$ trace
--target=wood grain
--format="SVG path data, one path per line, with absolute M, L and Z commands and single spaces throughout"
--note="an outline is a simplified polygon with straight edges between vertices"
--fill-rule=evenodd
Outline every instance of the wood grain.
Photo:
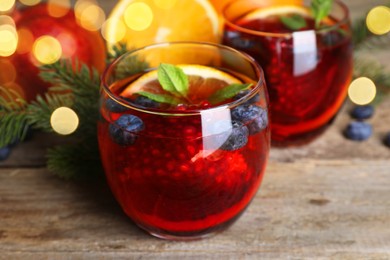
M 342 160 L 304 160 L 292 162 L 270 162 L 263 185 L 251 205 L 241 218 L 228 230 L 209 239 L 191 242 L 170 242 L 153 238 L 137 228 L 122 212 L 112 197 L 104 182 L 88 183 L 77 183 L 65 182 L 52 176 L 44 169 L 0 169 L 0 259 L 30 258 L 39 259 L 95 258 L 104 259 L 139 258 L 146 259 L 155 258 L 224 258 L 228 259 L 257 258 L 299 258 L 380 259 L 390 259 L 390 230 L 387 225 L 390 221 L 390 195 L 389 162 L 385 160 L 350 161 Z

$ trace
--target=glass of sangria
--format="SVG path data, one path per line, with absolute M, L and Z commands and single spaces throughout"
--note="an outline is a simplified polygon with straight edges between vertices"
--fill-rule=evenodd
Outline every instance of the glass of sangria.
M 239 217 L 254 197 L 261 183 L 268 158 L 270 146 L 270 131 L 268 122 L 268 98 L 262 69 L 250 56 L 225 46 L 192 42 L 177 42 L 152 45 L 126 53 L 111 64 L 102 77 L 101 100 L 101 119 L 98 125 L 99 148 L 107 180 L 114 195 L 126 214 L 140 227 L 156 237 L 181 240 L 201 238 L 225 229 Z
M 290 0 L 291 1 L 271 0 L 266 1 L 234 0 L 224 8 L 223 13 L 225 20 L 223 43 L 236 49 L 244 51 L 256 59 L 264 70 L 269 92 L 271 116 L 271 132 L 272 144 L 278 146 L 288 146 L 308 143 L 325 130 L 335 117 L 342 105 L 347 95 L 347 88 L 352 76 L 352 55 L 351 32 L 348 9 L 342 2 L 335 0 L 329 9 L 329 13 L 321 19 L 317 14 L 323 12 L 327 7 L 318 7 L 319 0 L 308 1 Z

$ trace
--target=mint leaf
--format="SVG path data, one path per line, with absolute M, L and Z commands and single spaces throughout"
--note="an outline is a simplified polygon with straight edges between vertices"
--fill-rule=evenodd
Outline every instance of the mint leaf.
M 253 85 L 250 83 L 246 83 L 248 84 L 232 84 L 225 87 L 219 90 L 212 94 L 209 98 L 209 102 L 212 104 L 216 104 L 220 103 L 225 100 L 233 97 L 239 93 L 239 92 L 247 89 L 251 87 Z
M 154 101 L 161 103 L 165 103 L 169 104 L 176 105 L 183 103 L 182 100 L 171 95 L 167 94 L 158 94 L 149 92 L 141 91 L 136 93 L 143 96 L 144 96 Z
M 333 4 L 333 0 L 312 0 L 311 5 L 311 11 L 315 21 L 315 27 L 318 28 L 320 27 L 320 24 L 323 19 L 328 16 L 331 10 L 332 4 Z
M 184 97 L 186 97 L 189 86 L 188 76 L 184 73 L 182 69 L 171 64 L 161 64 L 158 68 L 158 79 L 163 89 L 167 91 L 177 95 L 178 94 Z
M 303 28 L 307 26 L 306 20 L 301 16 L 297 14 L 295 14 L 291 16 L 281 16 L 280 19 L 284 26 L 289 29 L 294 30 L 298 30 Z

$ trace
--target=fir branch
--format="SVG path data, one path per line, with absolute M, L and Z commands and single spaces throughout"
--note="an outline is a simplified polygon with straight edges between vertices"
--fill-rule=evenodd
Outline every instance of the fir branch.
M 8 145 L 16 141 L 23 141 L 27 135 L 28 129 L 32 128 L 46 132 L 52 132 L 52 128 L 50 124 L 50 118 L 53 111 L 57 108 L 62 106 L 66 106 L 70 107 L 73 102 L 72 97 L 68 94 L 55 95 L 51 94 L 46 94 L 44 98 L 38 95 L 35 102 L 34 100 L 29 104 L 18 95 L 17 93 L 10 89 L 0 88 L 2 96 L 0 96 L 0 147 Z
M 390 43 L 390 34 L 385 34 L 387 35 L 382 35 L 380 36 L 376 35 L 368 38 L 359 45 L 359 48 L 356 49 L 356 51 L 363 50 L 367 50 L 384 51 L 389 49 Z
M 100 79 L 98 72 L 94 69 L 90 69 L 85 64 L 73 66 L 69 61 L 62 61 L 49 65 L 47 65 L 41 68 L 41 75 L 45 80 L 54 86 L 49 89 L 52 91 L 64 91 L 72 96 L 70 106 L 77 114 L 79 118 L 80 124 L 77 130 L 73 135 L 75 141 L 65 146 L 59 146 L 49 150 L 47 164 L 49 169 L 55 174 L 64 178 L 77 178 L 96 173 L 101 172 L 100 158 L 97 145 L 97 123 L 99 119 Z M 48 115 L 52 113 L 46 110 L 44 114 Z M 75 71 L 74 67 L 79 68 Z
M 117 67 L 115 73 L 116 78 L 123 79 L 143 71 L 147 68 L 148 68 L 148 63 L 145 61 L 134 55 L 130 55 L 132 56 L 125 57 Z M 112 47 L 112 51 L 108 53 L 107 64 L 109 64 L 130 51 L 132 49 L 128 49 L 126 43 L 118 43 L 118 44 Z
M 12 143 L 20 140 L 24 140 L 27 134 L 28 130 L 28 122 L 26 110 L 26 106 L 27 102 L 23 100 L 19 94 L 13 90 L 2 87 L 0 87 L 0 147 L 4 147 Z
M 112 47 L 112 51 L 107 54 L 107 64 L 111 63 L 112 62 L 116 59 L 123 55 L 124 54 L 128 52 L 127 46 L 126 43 L 121 42 Z
M 48 150 L 47 155 L 48 160 L 47 165 L 48 169 L 56 175 L 62 178 L 67 179 L 86 179 L 95 178 L 100 175 L 103 176 L 103 169 L 101 165 L 100 158 L 97 145 L 97 140 L 94 140 L 94 142 L 91 141 L 83 143 L 79 143 L 76 145 L 67 145 L 57 146 Z
M 354 58 L 354 78 L 363 77 L 367 77 L 371 79 L 375 83 L 377 90 L 377 94 L 373 104 L 378 104 L 382 100 L 384 95 L 390 94 L 390 71 L 386 69 L 384 65 L 379 62 L 375 60 L 369 59 L 360 55 L 359 53 L 355 53 Z
M 373 35 L 368 29 L 366 25 L 366 18 L 364 17 L 360 17 L 353 22 L 352 27 L 352 38 L 355 48 L 358 48 L 360 44 L 367 40 L 368 38 L 373 36 Z
M 4 147 L 15 142 L 20 140 L 24 140 L 27 134 L 29 127 L 28 120 L 26 116 L 26 113 L 22 112 L 13 111 L 5 114 L 1 113 L 0 124 L 0 147 Z
M 27 117 L 30 125 L 35 129 L 40 130 L 44 132 L 54 132 L 50 124 L 50 118 L 55 109 L 65 106 L 66 107 L 71 107 L 73 103 L 73 96 L 70 94 L 50 94 L 46 93 L 44 98 L 38 95 L 35 101 L 30 103 L 27 108 Z

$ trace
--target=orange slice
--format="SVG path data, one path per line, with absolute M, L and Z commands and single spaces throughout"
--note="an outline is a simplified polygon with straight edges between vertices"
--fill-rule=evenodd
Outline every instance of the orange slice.
M 266 18 L 270 16 L 280 16 L 288 14 L 297 14 L 303 16 L 310 16 L 310 11 L 304 7 L 300 6 L 290 5 L 281 5 L 279 6 L 275 6 L 258 9 L 248 14 L 241 19 L 247 21 L 249 20 L 262 19 Z
M 304 1 L 302 0 L 262 0 L 255 3 L 261 7 L 265 7 L 273 5 L 289 5 L 300 4 Z M 234 0 L 210 0 L 210 1 L 213 5 L 217 11 L 218 13 L 222 13 L 222 11 L 225 7 L 228 4 Z
M 225 72 L 214 68 L 201 65 L 183 64 L 181 65 L 175 65 L 182 69 L 189 79 L 189 87 L 187 97 L 194 105 L 205 100 L 216 91 L 225 87 L 228 85 L 238 83 L 242 83 L 240 80 Z M 121 94 L 121 96 L 130 98 L 136 92 L 144 91 L 159 94 L 165 93 L 158 82 L 158 77 L 157 70 L 153 70 L 143 75 L 128 86 Z
M 162 42 L 183 41 L 203 41 L 216 43 L 220 41 L 220 26 L 217 13 L 214 8 L 208 0 L 121 0 L 114 8 L 110 14 L 106 23 L 103 27 L 103 34 L 107 42 L 108 50 L 111 51 L 113 46 L 119 42 L 126 43 L 128 49 L 143 47 L 150 44 Z

